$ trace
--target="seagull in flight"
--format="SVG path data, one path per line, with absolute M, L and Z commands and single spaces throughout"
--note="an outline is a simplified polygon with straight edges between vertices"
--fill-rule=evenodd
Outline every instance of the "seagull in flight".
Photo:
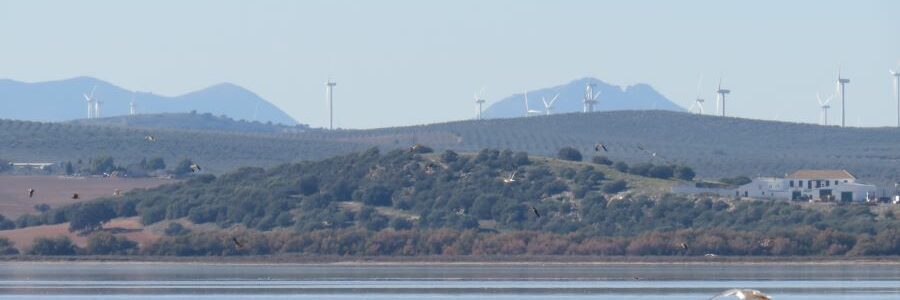
M 148 135 L 144 137 L 145 140 L 149 142 L 153 142 L 157 141 L 157 138 L 151 135 Z
M 74 199 L 78 199 L 80 198 L 78 193 L 74 193 L 71 198 Z
M 606 145 L 601 143 L 599 143 L 595 145 L 594 149 L 598 152 L 601 150 L 604 152 L 608 152 L 608 149 Z
M 508 177 L 503 179 L 503 182 L 508 184 L 511 183 L 515 182 L 515 177 L 517 173 L 517 171 L 515 171 Z
M 29 188 L 28 191 L 29 198 L 32 198 L 34 196 L 35 192 L 36 191 L 32 188 Z
M 242 243 L 235 237 L 233 237 L 232 240 L 235 245 L 239 248 L 243 248 L 243 243 Z
M 711 298 L 709 300 L 724 296 L 735 296 L 739 299 L 744 300 L 771 300 L 772 298 L 765 294 L 760 291 L 751 289 L 731 289 L 723 292 L 722 293 Z
M 192 172 L 196 173 L 201 171 L 201 167 L 197 164 L 196 163 L 192 163 L 190 166 Z

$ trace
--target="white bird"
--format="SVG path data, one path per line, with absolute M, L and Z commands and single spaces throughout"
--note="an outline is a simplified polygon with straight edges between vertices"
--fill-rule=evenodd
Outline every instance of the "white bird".
M 708 299 L 713 299 L 724 296 L 735 296 L 739 299 L 744 300 L 771 300 L 772 298 L 765 294 L 760 291 L 751 289 L 732 289 L 724 291 L 720 294 Z
M 515 178 L 517 171 L 515 171 L 508 177 L 503 179 L 503 182 L 509 184 L 507 183 L 511 183 L 515 182 Z

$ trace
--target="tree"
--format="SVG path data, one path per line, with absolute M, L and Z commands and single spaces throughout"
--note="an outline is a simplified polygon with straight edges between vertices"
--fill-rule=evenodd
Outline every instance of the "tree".
M 559 149 L 558 154 L 558 158 L 561 159 L 571 161 L 582 161 L 582 154 L 577 149 L 570 147 L 564 147 Z
M 173 222 L 168 225 L 168 226 L 164 231 L 165 235 L 168 236 L 176 236 L 188 233 L 190 232 L 190 230 L 185 228 L 183 225 L 177 222 Z
M 672 166 L 665 166 L 659 165 L 661 166 L 652 166 L 647 172 L 650 178 L 651 177 L 663 179 L 668 179 L 673 177 L 674 172 Z
M 155 157 L 146 162 L 145 166 L 143 167 L 148 170 L 163 170 L 167 167 L 162 157 Z
M 603 185 L 602 189 L 604 193 L 612 194 L 617 193 L 623 191 L 627 189 L 627 183 L 623 180 L 619 179 L 619 180 L 610 181 L 603 184 Z
M 65 164 L 64 171 L 65 169 L 65 174 L 69 176 L 73 175 L 75 172 L 72 164 L 71 161 L 67 161 Z
M 19 250 L 15 248 L 15 243 L 7 238 L 5 237 L 0 237 L 0 255 L 15 255 L 19 254 Z
M 675 168 L 674 172 L 675 177 L 679 179 L 689 181 L 693 180 L 696 175 L 692 168 L 685 166 L 679 166 Z
M 16 224 L 11 220 L 7 219 L 6 217 L 1 214 L 0 215 L 0 230 L 5 230 L 14 229 L 16 228 Z
M 195 163 L 190 159 L 184 159 L 178 162 L 173 170 L 173 174 L 180 177 L 191 173 L 192 172 L 191 165 Z
M 119 237 L 107 232 L 98 232 L 93 234 L 88 238 L 87 253 L 98 255 L 119 255 L 128 254 L 134 251 L 137 247 L 138 244 L 123 237 Z
M 114 162 L 113 158 L 110 156 L 100 156 L 102 157 L 95 158 L 91 160 L 90 173 L 92 174 L 96 174 L 111 173 L 116 168 Z
M 627 163 L 620 161 L 619 162 L 615 162 L 612 166 L 612 167 L 620 172 L 622 172 L 624 173 L 629 171 L 629 166 Z
M 604 156 L 595 156 L 592 158 L 592 162 L 596 164 L 606 165 L 608 166 L 613 164 L 613 163 L 608 157 Z
M 116 213 L 114 209 L 105 203 L 99 202 L 87 202 L 74 211 L 70 220 L 69 231 L 72 232 L 76 231 L 89 232 L 102 228 L 102 223 L 106 222 L 116 217 Z
M 12 169 L 12 165 L 11 165 L 10 161 L 4 159 L 0 159 L 0 172 L 4 172 Z
M 441 156 L 441 161 L 445 162 L 446 163 L 452 163 L 457 161 L 459 156 L 457 153 L 451 150 L 446 150 Z
M 389 206 L 392 204 L 391 200 L 393 192 L 387 187 L 382 185 L 375 185 L 377 186 L 368 187 L 362 191 L 361 199 L 364 203 L 368 205 L 381 206 Z
M 53 238 L 41 237 L 35 238 L 31 248 L 28 252 L 28 254 L 35 255 L 75 255 L 77 248 L 68 237 L 62 235 Z
M 314 175 L 309 175 L 301 178 L 299 186 L 300 186 L 300 192 L 304 195 L 308 196 L 319 192 L 319 178 Z

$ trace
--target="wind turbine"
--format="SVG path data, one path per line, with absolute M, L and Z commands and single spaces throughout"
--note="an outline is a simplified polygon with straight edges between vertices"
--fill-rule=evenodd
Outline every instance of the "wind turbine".
M 91 94 L 83 94 L 84 97 L 88 105 L 88 119 L 90 119 L 94 117 L 94 100 L 93 95 L 96 88 L 96 84 L 92 89 L 90 93 Z
M 701 87 L 703 78 L 702 73 L 699 80 L 698 79 L 697 92 L 697 96 L 694 102 L 690 108 L 689 109 L 690 112 L 693 112 L 695 106 L 699 109 L 698 113 L 702 115 L 704 111 L 703 106 L 703 102 L 704 104 L 705 100 L 701 98 Z
M 828 109 L 830 109 L 831 108 L 829 104 L 830 100 L 832 99 L 834 95 L 829 96 L 823 101 L 819 93 L 817 93 L 816 96 L 819 104 L 822 111 L 820 117 L 820 121 L 822 125 L 827 126 L 828 124 L 827 118 L 828 116 Z
M 839 67 L 838 74 L 837 83 L 837 87 L 839 91 L 841 99 L 841 127 L 845 127 L 845 85 L 850 83 L 850 79 L 841 77 L 840 69 Z
M 729 89 L 723 89 L 722 86 L 722 80 L 720 77 L 716 92 L 718 96 L 717 97 L 717 111 L 719 108 L 719 103 L 721 103 L 721 115 L 723 118 L 726 114 L 725 113 L 725 96 L 731 92 Z
M 583 112 L 587 113 L 588 112 L 594 112 L 594 107 L 598 102 L 598 97 L 601 91 L 593 92 L 593 88 L 595 84 L 590 83 L 586 84 L 583 102 Z
M 329 78 L 326 83 L 326 94 L 329 107 L 329 129 L 333 131 L 333 87 L 337 84 Z
M 133 92 L 132 98 L 130 103 L 130 107 L 129 114 L 130 115 L 132 116 L 136 114 L 135 97 L 136 91 L 134 94 Z
M 527 94 L 527 90 L 525 91 L 524 92 L 524 98 L 526 111 L 525 115 L 526 117 L 536 115 L 541 114 L 541 111 L 530 109 L 529 106 Z
M 549 116 L 550 115 L 552 114 L 553 106 L 554 102 L 558 99 L 559 94 L 556 94 L 548 103 L 545 98 L 546 97 L 542 97 L 542 101 L 544 105 L 545 109 L 545 114 Z
M 894 77 L 894 91 L 896 95 L 897 101 L 897 126 L 900 127 L 900 71 L 897 71 L 889 70 L 891 75 Z
M 96 118 L 100 118 L 101 116 L 101 112 L 100 107 L 103 102 L 98 99 L 96 99 L 94 105 L 95 103 L 95 113 L 94 117 Z
M 485 102 L 485 99 L 483 98 L 483 94 L 485 87 L 482 87 L 480 91 L 474 93 L 474 99 L 477 106 L 477 114 L 476 119 L 478 120 L 482 120 L 482 106 Z

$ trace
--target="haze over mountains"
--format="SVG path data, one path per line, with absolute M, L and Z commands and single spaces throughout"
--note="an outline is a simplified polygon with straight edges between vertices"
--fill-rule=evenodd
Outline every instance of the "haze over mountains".
M 87 118 L 87 103 L 82 94 L 88 93 L 95 87 L 94 96 L 101 102 L 101 117 L 127 115 L 129 111 L 129 104 L 134 97 L 138 114 L 159 113 L 172 113 L 196 111 L 251 121 L 270 122 L 287 125 L 297 125 L 296 121 L 278 108 L 249 90 L 230 83 L 222 83 L 193 92 L 173 97 L 164 96 L 151 93 L 130 91 L 93 77 L 77 77 L 63 80 L 29 83 L 5 79 L 0 80 L 0 102 L 4 103 L 4 109 L 0 111 L 0 118 L 39 121 L 64 121 Z
M 593 92 L 600 92 L 598 104 L 594 106 L 594 111 L 641 110 L 663 110 L 683 112 L 684 108 L 674 103 L 645 83 L 624 87 L 610 84 L 598 79 L 589 77 L 574 80 L 565 84 L 548 88 L 528 90 L 528 108 L 541 111 L 546 111 L 541 99 L 545 97 L 548 102 L 558 93 L 559 97 L 553 105 L 553 113 L 582 112 L 584 93 L 586 84 L 594 84 Z M 521 117 L 525 115 L 524 93 L 517 93 L 493 103 L 483 111 L 484 118 L 502 118 Z

